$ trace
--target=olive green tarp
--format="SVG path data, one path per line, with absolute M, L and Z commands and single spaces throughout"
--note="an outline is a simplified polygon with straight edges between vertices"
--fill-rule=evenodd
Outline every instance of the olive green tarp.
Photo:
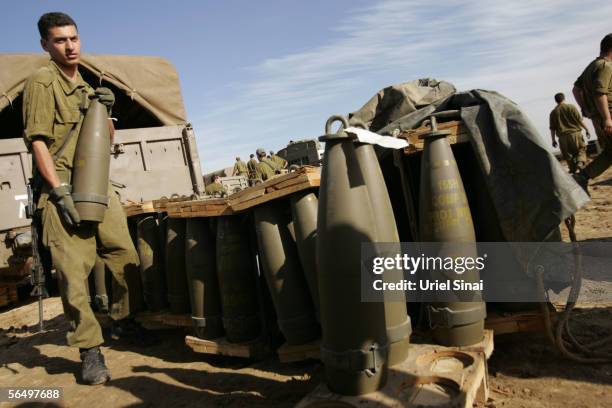
M 186 123 L 186 115 L 183 103 L 178 76 L 174 66 L 165 59 L 157 57 L 102 55 L 83 54 L 81 58 L 80 71 L 86 70 L 99 79 L 98 85 L 112 84 L 153 115 L 164 125 L 174 125 Z M 49 57 L 45 54 L 0 54 L 0 112 L 9 106 L 22 92 L 25 81 L 34 71 L 48 63 Z
M 497 212 L 505 240 L 517 242 L 536 242 L 545 240 L 562 221 L 574 213 L 590 199 L 562 167 L 549 150 L 531 122 L 515 103 L 494 91 L 476 90 L 465 92 L 455 92 L 454 86 L 447 82 L 430 79 L 421 79 L 385 88 L 380 91 L 357 111 L 349 114 L 351 124 L 358 120 L 365 123 L 370 130 L 382 134 L 391 134 L 395 129 L 406 130 L 417 127 L 434 111 L 459 110 Z

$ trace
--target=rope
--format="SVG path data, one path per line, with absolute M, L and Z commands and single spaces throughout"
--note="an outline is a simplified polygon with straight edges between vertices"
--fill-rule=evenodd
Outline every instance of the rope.
M 544 323 L 548 338 L 552 345 L 556 347 L 562 355 L 571 360 L 579 363 L 590 364 L 595 364 L 608 363 L 612 362 L 612 354 L 606 352 L 602 352 L 595 349 L 606 344 L 612 340 L 612 336 L 607 337 L 593 342 L 587 345 L 581 344 L 572 334 L 569 323 L 570 317 L 578 299 L 581 287 L 583 270 L 582 263 L 582 253 L 576 239 L 575 228 L 575 219 L 573 215 L 564 220 L 571 240 L 573 244 L 573 251 L 576 262 L 575 271 L 572 281 L 572 285 L 567 300 L 565 309 L 555 328 L 553 328 L 548 304 L 542 303 L 541 309 L 544 319 Z M 543 271 L 539 271 L 537 275 L 538 290 L 544 291 L 543 278 Z M 583 355 L 578 354 L 569 350 L 571 346 Z M 568 340 L 563 337 L 564 333 Z

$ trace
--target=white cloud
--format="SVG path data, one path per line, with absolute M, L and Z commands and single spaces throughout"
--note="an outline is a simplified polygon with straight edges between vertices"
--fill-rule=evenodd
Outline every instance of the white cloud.
M 549 110 L 553 107 L 552 96 L 559 91 L 570 93 L 572 84 L 583 68 L 597 53 L 600 39 L 610 30 L 609 17 L 612 13 L 612 3 L 589 1 L 579 2 L 566 0 L 496 2 L 484 1 L 451 1 L 439 3 L 393 0 L 379 2 L 367 8 L 353 11 L 338 20 L 334 40 L 305 51 L 263 61 L 257 66 L 247 68 L 254 78 L 253 82 L 232 84 L 240 89 L 239 96 L 232 100 L 218 100 L 219 107 L 196 118 L 194 122 L 198 136 L 203 168 L 207 171 L 228 165 L 235 155 L 253 152 L 259 145 L 276 151 L 290 139 L 319 136 L 327 116 L 356 110 L 383 86 L 431 75 L 455 83 L 459 89 L 483 88 L 497 90 L 519 104 L 547 139 L 547 119 Z

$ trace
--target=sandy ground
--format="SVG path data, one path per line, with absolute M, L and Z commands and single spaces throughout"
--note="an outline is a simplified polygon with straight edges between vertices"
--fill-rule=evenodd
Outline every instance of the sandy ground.
M 77 374 L 80 367 L 78 352 L 65 346 L 65 333 L 68 326 L 62 315 L 59 298 L 45 299 L 45 333 L 36 333 L 37 306 L 34 302 L 0 314 L 0 386 L 64 387 L 64 406 L 78 407 L 219 406 L 229 407 L 292 406 L 320 382 L 323 370 L 320 362 L 313 361 L 291 364 L 280 364 L 275 358 L 260 362 L 201 355 L 191 352 L 183 343 L 184 332 L 177 330 L 157 331 L 158 345 L 145 348 L 122 342 L 109 342 L 103 350 L 114 378 L 107 385 L 93 387 L 79 384 Z M 495 337 L 495 351 L 489 362 L 491 397 L 486 407 L 612 407 L 612 364 L 584 365 L 565 360 L 549 346 L 543 333 L 521 333 Z M 592 201 L 576 215 L 578 240 L 612 241 L 612 169 L 596 180 L 591 187 Z M 612 333 L 612 308 L 580 309 L 571 323 L 575 333 L 594 340 Z M 567 234 L 563 226 L 564 237 L 567 241 Z

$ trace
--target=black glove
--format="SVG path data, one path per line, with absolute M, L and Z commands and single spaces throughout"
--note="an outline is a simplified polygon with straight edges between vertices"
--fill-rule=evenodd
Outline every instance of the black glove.
M 100 103 L 106 106 L 109 113 L 110 114 L 115 101 L 115 96 L 113 92 L 109 88 L 103 87 L 99 87 L 95 89 L 95 97 L 97 97 Z
M 79 215 L 74 204 L 72 197 L 66 185 L 61 185 L 51 190 L 50 194 L 50 198 L 56 203 L 64 219 L 67 224 L 73 227 L 79 224 L 81 220 Z

